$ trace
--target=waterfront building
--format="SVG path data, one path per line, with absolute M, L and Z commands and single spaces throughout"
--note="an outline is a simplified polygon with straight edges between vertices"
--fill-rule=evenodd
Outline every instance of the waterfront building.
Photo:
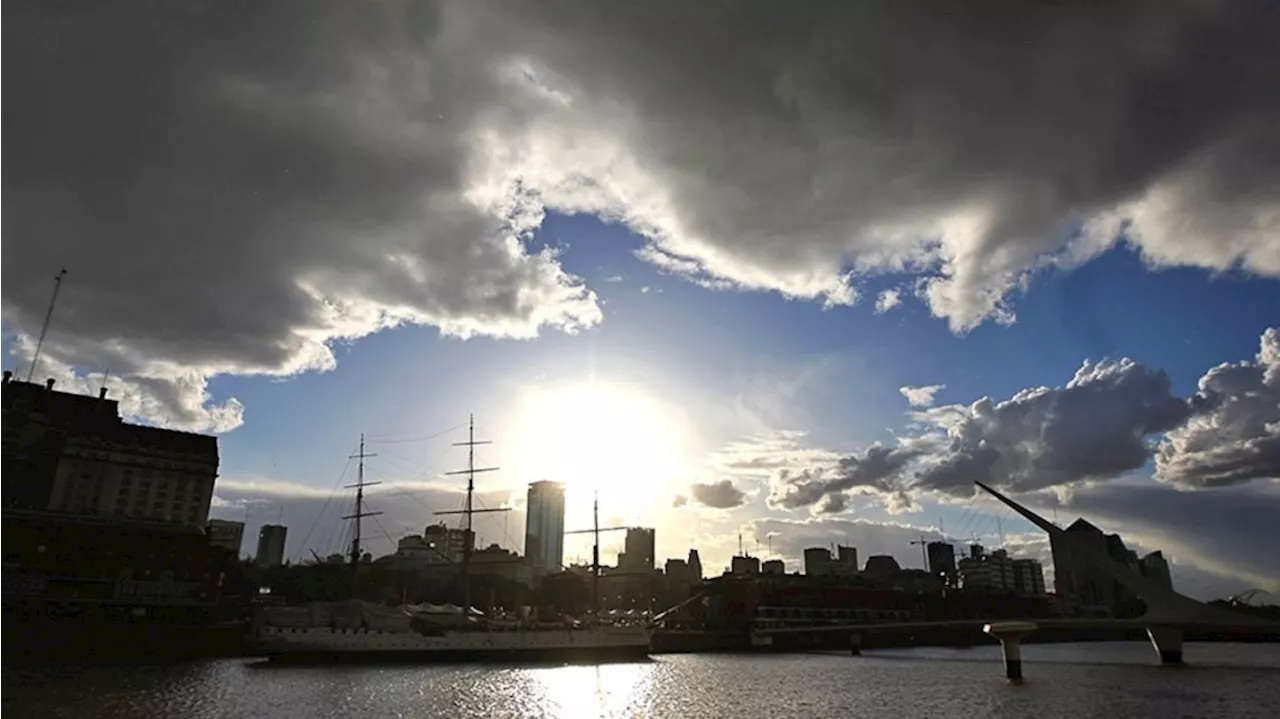
M 6 370 L 3 385 L 3 501 L 6 507 L 172 522 L 199 529 L 205 528 L 219 464 L 217 437 L 125 423 L 120 416 L 117 400 L 107 398 L 107 388 L 102 388 L 96 397 L 58 391 L 52 378 L 42 385 L 14 380 Z
M 856 547 L 841 545 L 837 545 L 836 555 L 832 560 L 831 574 L 842 577 L 852 577 L 856 576 L 860 573 L 859 569 L 858 554 Z
M 928 563 L 928 569 L 932 574 L 949 576 L 955 573 L 957 568 L 954 546 L 948 542 L 936 541 L 927 543 L 926 548 Z
M 760 559 L 746 555 L 732 556 L 730 571 L 732 575 L 748 576 L 760 574 Z
M 268 525 L 261 526 L 255 557 L 255 563 L 260 567 L 267 568 L 279 566 L 283 563 L 287 534 L 287 527 L 280 525 Z
M 761 565 L 761 573 L 768 575 L 781 575 L 785 574 L 785 564 L 783 560 L 779 559 L 765 560 Z
M 882 579 L 891 579 L 897 575 L 901 570 L 900 566 L 894 557 L 890 555 L 874 555 L 868 558 L 864 571 L 869 576 Z
M 1042 565 L 1038 560 L 1027 558 L 1013 559 L 1013 572 L 1014 578 L 1013 589 L 1014 593 L 1024 596 L 1039 596 L 1047 593 L 1044 578 Z
M 700 582 L 703 578 L 703 570 L 698 551 L 691 548 L 688 554 L 687 562 L 691 576 L 695 582 Z
M 210 545 L 221 547 L 230 551 L 238 558 L 242 548 L 245 523 L 240 521 L 228 520 L 214 518 L 210 519 L 207 525 Z
M 542 574 L 558 573 L 562 569 L 563 557 L 565 495 L 562 483 L 550 481 L 538 481 L 530 484 L 528 488 L 525 545 L 525 555 L 528 562 Z
M 618 564 L 620 572 L 637 574 L 652 573 L 655 567 L 655 530 L 651 528 L 633 527 L 627 529 L 624 544 L 624 550 L 619 556 Z
M 803 554 L 805 575 L 813 577 L 823 577 L 832 575 L 832 558 L 830 550 L 824 547 L 811 547 L 804 550 Z
M 1172 582 L 1169 564 L 1158 549 L 1146 555 L 1141 559 L 1141 573 L 1146 577 L 1165 589 L 1172 591 Z

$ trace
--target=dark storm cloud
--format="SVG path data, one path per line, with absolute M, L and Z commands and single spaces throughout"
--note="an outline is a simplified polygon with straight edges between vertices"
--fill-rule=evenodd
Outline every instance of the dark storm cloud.
M 695 483 L 690 486 L 690 493 L 693 501 L 708 507 L 723 509 L 729 509 L 743 505 L 746 501 L 746 494 L 735 486 L 731 480 L 726 479 L 712 483 Z
M 539 225 L 546 209 L 593 213 L 624 223 L 651 238 L 641 256 L 711 287 L 757 288 L 839 305 L 854 302 L 860 274 L 902 270 L 915 275 L 924 302 L 956 330 L 1014 318 L 1009 296 L 1040 266 L 1083 263 L 1123 235 L 1149 262 L 1280 275 L 1280 93 L 1275 92 L 1280 4 L 1265 2 L 1010 3 L 955 12 L 948 4 L 851 2 L 477 2 L 250 3 L 5 3 L 6 116 L 4 316 L 28 353 L 58 265 L 72 268 L 47 351 L 50 368 L 112 368 L 137 413 L 186 426 L 228 428 L 240 420 L 238 404 L 206 396 L 207 379 L 222 373 L 284 375 L 334 365 L 330 343 L 405 322 L 432 324 L 448 333 L 529 337 L 548 327 L 572 330 L 601 320 L 597 299 L 549 253 L 530 254 L 518 238 Z
M 4 187 L 7 231 L 4 272 L 5 319 L 21 334 L 39 327 L 55 267 L 70 268 L 45 356 L 58 363 L 109 369 L 128 384 L 118 393 L 136 397 L 133 412 L 183 426 L 229 428 L 239 417 L 215 421 L 220 408 L 177 396 L 219 373 L 283 375 L 333 366 L 329 342 L 402 322 L 430 323 L 456 334 L 534 335 L 542 325 L 573 328 L 599 319 L 594 297 L 548 255 L 529 255 L 511 237 L 510 218 L 465 196 L 471 124 L 480 108 L 466 96 L 487 83 L 482 67 L 446 63 L 452 47 L 431 4 L 358 6 L 342 3 L 229 3 L 5 4 L 6 181 Z
M 905 466 L 923 454 L 923 449 L 911 446 L 891 448 L 877 443 L 860 453 L 841 457 L 832 466 L 825 468 L 808 468 L 794 473 L 783 469 L 777 476 L 769 499 L 771 506 L 793 509 L 822 502 L 818 508 L 820 513 L 839 513 L 847 508 L 846 491 L 854 489 L 868 489 L 888 495 L 900 494 L 899 477 Z M 903 504 L 910 505 L 909 501 L 903 499 Z
M 1007 3 L 957 11 L 944 3 L 832 2 L 680 2 L 583 4 L 574 2 L 491 4 L 496 15 L 518 6 L 521 53 L 585 113 L 612 113 L 613 135 L 634 151 L 635 176 L 612 175 L 604 185 L 615 213 L 652 232 L 657 257 L 692 274 L 842 303 L 854 299 L 841 268 L 924 270 L 924 296 L 933 311 L 963 330 L 990 316 L 1011 318 L 1005 296 L 1083 220 L 1086 231 L 1061 259 L 1076 263 L 1109 244 L 1122 228 L 1150 261 L 1280 274 L 1275 207 L 1280 200 L 1280 96 L 1273 91 L 1280 54 L 1270 29 L 1280 24 L 1280 7 L 1266 2 Z

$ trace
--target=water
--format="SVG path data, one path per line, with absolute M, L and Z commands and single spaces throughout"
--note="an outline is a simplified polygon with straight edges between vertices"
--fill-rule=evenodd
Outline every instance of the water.
M 1191 644 L 1187 648 L 1187 667 L 1156 667 L 1150 646 L 1139 643 L 1024 646 L 1026 682 L 1018 687 L 1003 681 L 998 647 L 869 651 L 859 658 L 836 654 L 764 655 L 661 655 L 646 663 L 564 667 L 406 666 L 306 668 L 280 668 L 237 659 L 146 665 L 63 664 L 34 667 L 4 666 L 2 707 L 7 717 L 42 717 L 282 719 L 477 717 L 716 717 L 785 719 L 823 717 L 1061 717 L 1104 716 L 1110 719 L 1161 717 L 1280 718 L 1280 645 Z

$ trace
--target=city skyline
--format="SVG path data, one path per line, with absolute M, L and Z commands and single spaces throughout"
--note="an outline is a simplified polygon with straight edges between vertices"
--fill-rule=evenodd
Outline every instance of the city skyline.
M 93 398 L 104 388 L 129 421 L 217 435 L 220 457 L 210 516 L 289 528 L 283 556 L 297 560 L 342 544 L 332 496 L 354 476 L 347 458 L 368 435 L 369 504 L 383 513 L 364 538 L 377 554 L 463 502 L 458 442 L 469 414 L 492 445 L 478 449 L 477 502 L 513 510 L 476 517 L 477 535 L 523 553 L 527 485 L 544 479 L 565 484 L 564 530 L 588 529 L 597 492 L 602 524 L 653 527 L 657 564 L 696 549 L 712 575 L 739 549 L 797 566 L 805 548 L 843 544 L 919 567 L 922 541 L 971 539 L 1052 565 L 1048 538 L 972 490 L 982 480 L 1064 525 L 1082 516 L 1144 555 L 1162 549 L 1179 590 L 1208 599 L 1256 587 L 1280 592 L 1280 559 L 1266 544 L 1280 510 L 1280 230 L 1272 79 L 1252 69 L 1273 65 L 1275 7 L 1111 7 L 1074 14 L 1022 3 L 1000 24 L 938 19 L 906 3 L 850 15 L 849 3 L 721 5 L 689 2 L 649 16 L 620 5 L 589 14 L 535 3 L 381 4 L 378 22 L 357 22 L 345 3 L 312 3 L 300 14 L 254 6 L 13 10 L 9 131 L 18 137 L 6 162 L 3 337 L 6 370 Z M 591 555 L 587 538 L 566 537 L 561 562 Z M 56 273 L 66 267 L 47 334 L 43 331 Z M 615 533 L 603 542 L 610 558 L 626 543 Z

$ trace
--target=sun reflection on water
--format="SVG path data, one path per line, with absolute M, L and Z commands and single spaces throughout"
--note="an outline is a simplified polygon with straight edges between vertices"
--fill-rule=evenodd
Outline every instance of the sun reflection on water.
M 526 675 L 531 679 L 526 706 L 531 710 L 536 707 L 537 715 L 574 719 L 623 716 L 646 704 L 651 689 L 652 667 L 644 663 L 628 664 L 609 664 L 597 666 L 567 666 L 529 670 Z

